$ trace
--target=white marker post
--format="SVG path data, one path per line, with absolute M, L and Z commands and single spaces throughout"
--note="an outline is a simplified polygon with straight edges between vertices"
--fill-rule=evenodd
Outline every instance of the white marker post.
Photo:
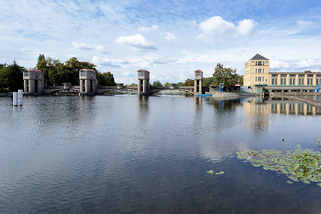
M 22 106 L 23 104 L 23 90 L 18 90 L 18 100 L 17 105 Z
M 18 92 L 13 92 L 13 106 L 17 106 L 18 104 Z

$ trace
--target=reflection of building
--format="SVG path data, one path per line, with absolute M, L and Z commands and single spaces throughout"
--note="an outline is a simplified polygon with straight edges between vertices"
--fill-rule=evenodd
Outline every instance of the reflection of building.
M 259 130 L 263 131 L 267 131 L 269 127 L 269 117 L 270 113 L 269 108 L 266 104 L 259 101 L 260 100 L 253 99 L 251 100 L 243 103 L 243 107 L 246 117 L 246 126 L 251 129 Z
M 257 54 L 247 62 L 245 65 L 244 86 L 252 88 L 254 92 L 261 93 L 263 88 L 269 91 L 271 95 L 278 93 L 301 93 L 314 92 L 316 86 L 320 86 L 321 82 L 321 72 L 312 72 L 308 71 L 304 72 L 269 72 L 269 59 Z
M 263 102 L 257 98 L 243 103 L 243 107 L 245 114 L 247 118 L 247 127 L 252 128 L 263 130 L 267 130 L 269 125 L 269 118 L 270 114 L 275 114 L 296 115 L 313 115 L 311 116 L 321 115 L 321 108 L 316 107 L 311 105 L 312 104 L 300 103 L 295 101 L 289 100 L 267 100 Z
M 43 92 L 44 88 L 44 73 L 39 70 L 32 70 L 33 69 L 23 72 L 24 88 L 24 93 L 27 94 L 33 94 L 35 95 L 40 94 Z

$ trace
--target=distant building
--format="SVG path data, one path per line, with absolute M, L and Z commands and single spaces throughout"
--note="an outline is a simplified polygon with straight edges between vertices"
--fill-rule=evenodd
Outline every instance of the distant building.
M 247 61 L 245 65 L 244 86 L 251 88 L 253 92 L 261 93 L 263 89 L 267 90 L 272 93 L 278 92 L 283 93 L 298 93 L 315 92 L 316 88 L 319 88 L 321 81 L 321 72 L 312 72 L 308 71 L 302 72 L 270 72 L 270 64 L 269 59 L 257 53 L 254 57 Z

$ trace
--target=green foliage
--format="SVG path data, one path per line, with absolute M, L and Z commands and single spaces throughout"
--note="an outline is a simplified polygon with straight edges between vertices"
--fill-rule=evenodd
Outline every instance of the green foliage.
M 187 86 L 194 86 L 194 80 L 188 79 L 184 82 L 184 84 L 182 85 Z
M 209 87 L 214 81 L 214 77 L 208 77 L 210 78 L 205 78 L 204 77 L 202 86 L 208 88 L 209 88 Z
M 115 86 L 116 84 L 112 73 L 108 72 L 102 73 L 97 72 L 97 77 L 96 75 L 98 82 L 98 84 L 104 86 Z
M 82 69 L 92 69 L 96 70 L 95 65 L 91 63 L 79 61 L 77 58 L 73 57 L 68 60 L 64 63 L 62 63 L 58 60 L 54 60 L 50 57 L 46 58 L 43 54 L 39 54 L 38 61 L 36 67 L 40 71 L 44 72 L 45 81 L 45 85 L 48 86 L 54 86 L 61 85 L 65 82 L 69 82 L 73 85 L 79 85 L 79 70 Z
M 163 86 L 161 82 L 159 81 L 154 81 L 152 85 L 153 88 L 162 88 Z
M 14 62 L 13 64 L 9 65 L 1 65 L 0 68 L 0 91 L 3 92 L 12 91 L 16 91 L 19 89 L 23 89 L 23 72 L 25 69 Z
M 299 148 L 294 152 L 290 152 L 284 153 L 280 151 L 274 150 L 267 150 L 257 151 L 251 150 L 243 152 L 238 152 L 237 155 L 239 159 L 246 160 L 250 162 L 254 167 L 263 167 L 263 169 L 268 170 L 279 172 L 283 174 L 287 175 L 291 182 L 301 182 L 309 184 L 311 182 L 321 185 L 321 153 L 308 150 L 303 150 Z
M 213 77 L 210 81 L 216 87 L 218 87 L 220 83 L 224 83 L 224 86 L 228 88 L 235 86 L 235 84 L 242 83 L 242 78 L 241 76 L 237 74 L 235 69 L 227 68 L 223 68 L 225 67 L 221 64 L 217 64 Z
M 127 86 L 129 87 L 137 87 L 137 84 L 136 83 L 132 83 Z
M 184 83 L 183 82 L 179 82 L 178 81 L 177 86 L 180 87 L 184 86 Z

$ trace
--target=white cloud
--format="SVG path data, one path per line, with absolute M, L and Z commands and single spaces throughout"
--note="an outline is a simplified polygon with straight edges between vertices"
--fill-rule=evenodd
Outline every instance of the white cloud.
M 251 32 L 252 32 L 255 26 L 255 22 L 253 20 L 249 19 L 245 19 L 238 22 L 238 25 L 235 25 L 234 23 L 226 21 L 222 17 L 218 16 L 214 16 L 200 23 L 199 26 L 201 33 L 198 37 L 202 37 L 206 35 L 215 35 L 230 34 L 243 35 L 243 36 L 247 35 Z
M 176 37 L 173 33 L 167 32 L 165 34 L 165 39 L 169 41 L 171 40 L 175 40 L 176 38 Z
M 303 60 L 299 60 L 296 64 L 298 67 L 303 68 L 309 68 L 317 66 L 321 66 L 321 60 L 319 59 L 301 59 Z
M 235 27 L 234 24 L 226 21 L 221 17 L 219 16 L 215 16 L 208 19 L 201 23 L 200 24 L 200 28 L 202 32 L 202 33 L 207 34 L 213 33 L 222 34 L 232 30 L 234 30 Z
M 90 50 L 95 50 L 100 52 L 104 52 L 104 47 L 101 45 L 91 45 L 87 43 L 83 42 L 72 42 L 72 46 L 77 49 Z
M 148 32 L 157 30 L 159 28 L 158 25 L 153 25 L 149 27 L 145 26 L 140 27 L 138 30 L 142 32 Z
M 273 69 L 277 69 L 275 70 L 285 68 L 289 68 L 289 66 L 290 66 L 288 62 L 276 59 L 271 59 L 270 62 L 270 68 Z
M 247 19 L 240 21 L 238 24 L 237 28 L 237 32 L 242 35 L 248 35 L 253 30 L 255 26 L 255 22 L 254 21 L 249 19 Z
M 134 47 L 138 49 L 151 50 L 155 50 L 157 49 L 153 44 L 146 40 L 144 36 L 140 34 L 134 34 L 136 35 L 127 36 L 123 36 L 119 37 L 116 39 L 116 43 L 121 44 L 123 44 Z

